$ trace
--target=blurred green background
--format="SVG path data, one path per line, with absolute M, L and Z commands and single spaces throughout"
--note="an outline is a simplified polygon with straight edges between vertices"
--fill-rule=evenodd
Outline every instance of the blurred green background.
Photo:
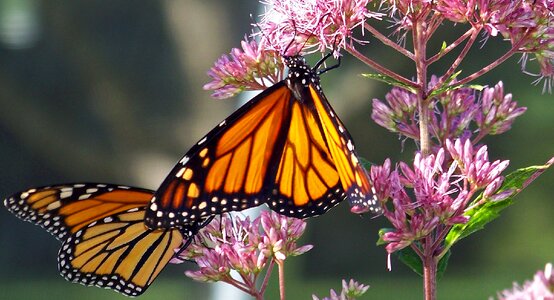
M 72 1 L 0 0 L 0 198 L 30 187 L 69 182 L 111 182 L 155 189 L 169 170 L 191 145 L 228 115 L 237 105 L 237 99 L 221 101 L 211 99 L 201 86 L 209 80 L 205 74 L 219 56 L 237 46 L 245 34 L 250 32 L 251 14 L 257 15 L 258 1 L 187 0 L 157 1 Z M 554 172 L 548 171 L 518 197 L 518 202 L 484 230 L 466 239 L 454 248 L 449 268 L 438 286 L 439 299 L 484 299 L 527 278 L 554 258 Z M 375 246 L 378 228 L 388 225 L 382 218 L 374 220 L 351 215 L 344 203 L 322 217 L 310 219 L 303 242 L 316 245 L 307 255 L 289 260 L 287 270 L 289 299 L 311 299 L 311 294 L 328 295 L 328 288 L 338 289 L 342 278 L 355 278 L 371 287 L 365 299 L 418 299 L 422 296 L 421 279 L 392 258 L 393 272 L 386 271 L 386 255 L 383 248 Z M 16 219 L 4 209 L 0 209 L 0 299 L 124 299 L 120 294 L 95 288 L 87 288 L 64 281 L 56 270 L 57 241 L 40 228 Z M 521 74 L 517 56 L 475 83 L 493 85 L 501 79 L 517 101 L 528 110 L 507 134 L 486 138 L 492 159 L 510 159 L 510 169 L 543 163 L 554 154 L 553 95 L 541 94 L 541 86 L 531 86 L 533 78 Z M 403 151 L 399 138 L 370 121 L 371 98 L 383 98 L 389 87 L 363 78 L 358 74 L 373 71 L 346 56 L 340 69 L 325 74 L 322 82 L 327 96 L 355 138 L 361 156 L 379 164 L 389 156 L 394 162 L 411 157 L 414 145 L 406 144 Z M 193 282 L 182 274 L 191 264 L 169 266 L 141 299 L 203 299 L 209 297 L 211 285 Z M 372 58 L 408 77 L 413 77 L 413 66 L 371 38 L 371 43 L 363 50 Z M 491 38 L 482 50 L 475 46 L 463 68 L 466 75 L 481 68 L 508 46 Z M 457 30 L 447 27 L 436 34 L 451 42 Z M 449 66 L 454 57 L 450 56 L 441 64 L 432 68 L 438 73 Z M 267 299 L 276 298 L 274 284 Z

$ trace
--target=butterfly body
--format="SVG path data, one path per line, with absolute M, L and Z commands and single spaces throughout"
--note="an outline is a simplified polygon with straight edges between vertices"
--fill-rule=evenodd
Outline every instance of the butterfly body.
M 129 296 L 138 296 L 144 292 L 174 255 L 176 250 L 186 246 L 192 236 L 209 221 L 195 222 L 178 228 L 150 229 L 144 223 L 145 209 L 154 192 L 150 190 L 110 184 L 78 183 L 35 188 L 12 195 L 4 200 L 4 204 L 15 216 L 44 228 L 62 242 L 58 255 L 58 268 L 62 276 L 69 281 L 89 285 L 112 289 Z
M 379 209 L 371 191 L 371 186 L 366 172 L 359 164 L 351 137 L 332 109 L 320 88 L 317 70 L 309 67 L 302 56 L 284 57 L 289 70 L 287 78 L 273 85 L 249 101 L 217 126 L 191 148 L 169 174 L 156 192 L 146 212 L 145 223 L 152 228 L 179 227 L 209 216 L 231 211 L 236 211 L 264 204 L 284 215 L 301 218 L 305 218 L 322 214 L 346 198 L 369 203 L 376 213 Z

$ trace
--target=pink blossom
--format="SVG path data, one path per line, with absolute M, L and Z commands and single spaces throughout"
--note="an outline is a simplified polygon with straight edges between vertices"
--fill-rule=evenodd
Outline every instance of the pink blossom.
M 274 50 L 284 55 L 297 55 L 303 50 L 310 52 L 324 52 L 328 49 L 335 50 L 339 47 L 344 47 L 349 40 L 353 40 L 352 32 L 355 28 L 363 25 L 367 18 L 378 18 L 382 15 L 367 10 L 370 0 L 263 0 L 262 3 L 266 4 L 268 10 L 263 16 L 262 20 L 258 25 L 261 29 L 262 43 L 266 49 Z M 305 45 L 308 49 L 303 49 Z
M 269 86 L 281 80 L 284 72 L 284 66 L 281 59 L 275 51 L 264 50 L 253 40 L 245 40 L 241 42 L 242 49 L 233 48 L 230 54 L 221 56 L 208 73 L 212 81 L 204 85 L 204 89 L 209 90 L 214 90 L 212 97 L 219 99 L 224 99 L 235 95 L 245 90 L 258 90 L 265 89 Z
M 441 13 L 442 16 L 449 20 L 453 22 L 460 23 L 464 23 L 472 21 L 475 13 L 476 0 L 440 0 L 436 2 L 436 11 Z
M 487 134 L 495 135 L 503 133 L 510 129 L 515 119 L 526 111 L 526 107 L 518 107 L 516 102 L 512 100 L 512 94 L 504 94 L 503 83 L 501 81 L 492 88 L 485 88 L 482 93 L 481 102 L 481 109 L 476 112 L 475 121 L 482 135 Z
M 498 160 L 490 162 L 488 158 L 487 146 L 482 146 L 476 149 L 471 144 L 470 140 L 465 140 L 465 143 L 457 139 L 454 143 L 447 139 L 446 146 L 453 158 L 457 163 L 460 170 L 460 174 L 473 186 L 478 189 L 487 188 L 487 196 L 492 195 L 500 186 L 504 178 L 499 175 L 505 170 L 509 163 L 508 159 L 503 161 Z
M 487 134 L 495 135 L 503 133 L 510 129 L 515 119 L 526 111 L 526 107 L 519 107 L 510 94 L 504 94 L 503 83 L 500 82 L 492 88 L 485 88 L 478 98 L 476 90 L 472 88 L 460 88 L 442 93 L 434 98 L 435 107 L 429 123 L 429 132 L 439 141 L 444 141 L 449 138 L 455 138 L 460 137 L 467 138 L 471 137 L 473 131 L 478 131 L 477 141 Z M 417 107 L 417 95 L 400 88 L 393 88 L 385 97 L 385 101 L 373 99 L 372 119 L 378 124 L 392 132 L 398 133 L 404 136 L 415 140 L 419 139 L 419 129 Z M 429 85 L 431 89 L 436 84 L 437 76 L 432 77 Z
M 552 273 L 552 263 L 547 263 L 543 272 L 542 269 L 536 273 L 532 281 L 527 281 L 521 286 L 516 283 L 513 284 L 513 288 L 511 290 L 507 289 L 498 293 L 497 298 L 503 300 L 528 300 L 537 299 L 550 300 L 554 299 L 554 277 Z
M 320 300 L 351 300 L 362 296 L 369 289 L 368 285 L 361 284 L 350 278 L 350 281 L 342 280 L 342 289 L 340 293 L 338 293 L 332 289 L 330 291 L 330 297 L 325 297 Z M 318 300 L 321 299 L 312 294 L 312 300 Z
M 196 280 L 208 282 L 223 281 L 239 288 L 253 295 L 260 292 L 256 284 L 256 280 L 263 270 L 275 261 L 284 261 L 287 257 L 300 255 L 312 249 L 311 245 L 298 246 L 297 242 L 305 230 L 306 225 L 303 220 L 287 217 L 271 211 L 263 211 L 260 216 L 252 221 L 248 218 L 243 219 L 236 217 L 232 218 L 225 216 L 215 219 L 198 233 L 191 244 L 173 263 L 177 263 L 186 260 L 194 260 L 198 265 L 199 269 L 194 271 L 186 271 L 186 275 Z M 242 282 L 230 276 L 232 269 L 238 273 Z M 266 272 L 264 276 L 269 276 L 271 272 Z
M 400 88 L 394 88 L 385 96 L 386 102 L 377 99 L 373 99 L 372 104 L 373 108 L 371 118 L 378 124 L 392 132 L 396 132 L 413 139 L 419 139 L 419 129 L 417 123 L 416 108 L 417 110 L 417 100 L 414 94 Z
M 420 241 L 425 238 L 430 238 L 444 237 L 449 228 L 456 224 L 465 224 L 469 219 L 464 214 L 465 210 L 478 191 L 482 191 L 487 199 L 495 196 L 503 180 L 501 173 L 508 166 L 508 161 L 489 161 L 487 148 L 484 146 L 474 149 L 469 140 L 462 141 L 458 139 L 453 142 L 447 139 L 445 148 L 439 148 L 435 154 L 431 154 L 425 157 L 417 152 L 412 166 L 401 162 L 392 171 L 390 160 L 386 160 L 382 166 L 375 165 L 371 167 L 370 177 L 374 185 L 375 195 L 383 205 L 384 215 L 392 224 L 393 229 L 384 233 L 381 237 L 387 244 L 386 249 L 389 254 L 409 246 L 418 248 L 422 247 Z M 440 248 L 441 240 L 436 241 L 432 240 L 432 244 Z

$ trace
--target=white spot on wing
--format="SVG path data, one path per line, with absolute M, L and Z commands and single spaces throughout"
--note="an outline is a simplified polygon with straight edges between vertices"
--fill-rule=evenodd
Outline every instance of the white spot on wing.
M 72 190 L 68 191 L 65 191 L 61 192 L 60 197 L 61 198 L 66 198 L 71 196 L 72 194 Z
M 181 177 L 183 174 L 185 170 L 185 168 L 181 168 L 176 174 L 175 177 Z

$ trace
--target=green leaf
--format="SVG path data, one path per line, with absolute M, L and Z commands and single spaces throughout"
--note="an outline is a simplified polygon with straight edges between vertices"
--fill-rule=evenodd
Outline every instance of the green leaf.
M 377 240 L 376 245 L 383 245 L 387 243 L 387 242 L 382 239 L 384 238 L 382 238 L 385 233 L 394 231 L 394 229 L 392 228 L 381 228 L 378 233 L 379 237 L 378 242 Z
M 544 165 L 527 167 L 519 169 L 506 176 L 505 180 L 496 195 L 503 195 L 507 197 L 497 201 L 487 198 L 485 203 L 470 210 L 464 214 L 470 218 L 466 224 L 460 224 L 453 226 L 446 237 L 445 249 L 448 249 L 457 242 L 462 239 L 473 233 L 483 229 L 485 225 L 496 219 L 505 208 L 513 204 L 514 197 L 554 163 L 554 157 Z M 482 193 L 473 203 L 477 203 L 483 199 Z
M 423 266 L 422 262 L 420 258 L 414 250 L 410 246 L 400 250 L 396 252 L 398 259 L 406 265 L 416 273 L 421 276 L 423 276 Z M 450 249 L 440 260 L 437 265 L 437 273 L 436 275 L 437 279 L 441 279 L 445 272 L 447 267 L 451 252 L 450 253 Z
M 364 74 L 360 74 L 364 77 L 380 81 L 388 84 L 394 86 L 402 88 L 411 92 L 415 94 L 417 92 L 415 88 L 411 86 L 397 80 L 391 77 L 382 74 L 374 73 L 368 73 Z
M 463 71 L 459 70 L 461 71 L 456 72 L 449 77 L 443 84 L 443 85 L 432 90 L 433 91 L 429 94 L 428 98 L 432 98 L 436 96 L 440 95 L 446 92 L 457 89 L 463 87 L 463 85 L 450 85 L 450 83 Z
M 448 265 L 448 261 L 450 257 L 451 253 L 451 252 L 449 249 L 445 254 L 440 260 L 437 267 L 437 280 L 440 280 L 444 274 Z
M 484 86 L 475 84 L 471 85 L 457 84 L 451 84 L 453 81 L 462 71 L 461 70 L 457 72 L 455 72 L 449 79 L 444 82 L 442 86 L 435 89 L 429 94 L 428 98 L 430 98 L 441 95 L 442 94 L 451 91 L 462 88 L 470 88 L 479 91 L 483 90 Z
M 375 163 L 373 163 L 366 159 L 362 157 L 358 157 L 359 160 L 363 168 L 366 168 L 364 169 L 369 170 L 372 165 L 375 165 Z
M 444 41 L 443 40 L 440 51 L 439 50 L 439 54 L 443 53 L 447 47 L 447 43 Z
M 395 252 L 399 260 L 402 262 L 416 273 L 421 276 L 423 276 L 423 266 L 422 262 L 420 258 L 414 250 L 410 247 L 407 247 Z

